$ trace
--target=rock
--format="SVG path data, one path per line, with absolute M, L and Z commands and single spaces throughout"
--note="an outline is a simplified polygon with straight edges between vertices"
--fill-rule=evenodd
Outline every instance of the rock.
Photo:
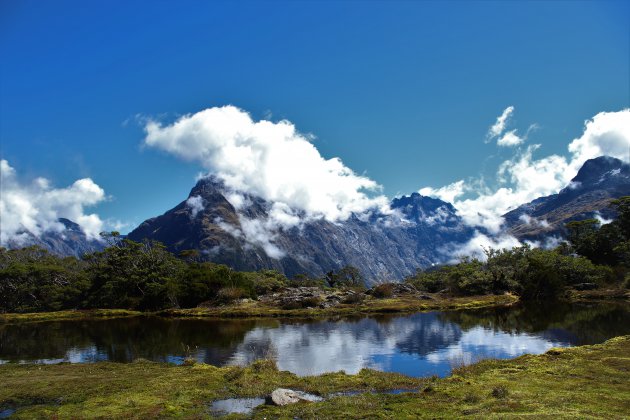
M 272 405 L 283 406 L 300 402 L 300 401 L 307 402 L 315 402 L 322 401 L 323 398 L 310 394 L 301 391 L 289 390 L 291 389 L 278 388 L 272 392 L 270 396 L 266 400 L 267 404 Z

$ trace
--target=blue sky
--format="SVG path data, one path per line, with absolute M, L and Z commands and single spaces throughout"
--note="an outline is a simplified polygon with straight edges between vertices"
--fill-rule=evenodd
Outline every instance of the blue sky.
M 253 118 L 289 119 L 301 132 L 315 134 L 314 144 L 325 158 L 339 156 L 348 167 L 380 183 L 388 196 L 415 191 L 424 186 L 439 186 L 494 170 L 512 152 L 484 142 L 488 128 L 508 105 L 516 108 L 511 125 L 524 132 L 531 123 L 540 126 L 529 137 L 542 145 L 537 154 L 566 154 L 567 144 L 583 132 L 584 121 L 603 111 L 616 111 L 630 107 L 630 2 L 583 1 L 437 2 L 200 2 L 116 2 L 24 1 L 4 0 L 0 5 L 0 155 L 26 179 L 42 175 L 60 187 L 89 176 L 113 198 L 96 208 L 101 217 L 136 223 L 165 211 L 185 198 L 202 166 L 142 146 L 144 134 L 138 115 L 170 121 L 182 115 L 229 103 L 249 112 Z

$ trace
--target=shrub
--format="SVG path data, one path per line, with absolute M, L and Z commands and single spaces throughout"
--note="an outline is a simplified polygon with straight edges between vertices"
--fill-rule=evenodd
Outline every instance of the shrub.
M 299 300 L 290 300 L 286 301 L 281 304 L 282 309 L 290 310 L 295 309 L 309 308 L 316 307 L 321 303 L 321 298 L 314 296 L 309 297 Z
M 322 289 L 326 287 L 326 282 L 322 279 L 309 278 L 306 274 L 297 274 L 291 279 L 287 281 L 287 286 L 292 288 L 303 287 L 317 287 Z
M 287 286 L 288 284 L 286 277 L 277 271 L 269 270 L 265 270 L 257 273 L 250 273 L 254 284 L 254 288 L 257 295 L 263 295 L 275 292 Z
M 406 282 L 412 285 L 419 290 L 431 293 L 436 293 L 446 288 L 446 277 L 451 268 L 452 267 L 441 267 L 440 269 L 428 272 L 419 271 L 412 277 L 406 279 Z
M 508 394 L 508 390 L 505 386 L 501 385 L 496 387 L 492 390 L 491 395 L 496 398 L 501 399 L 506 398 Z
M 304 308 L 308 308 L 317 307 L 321 303 L 321 299 L 318 297 L 312 296 L 314 297 L 309 297 L 304 299 L 300 302 L 302 307 Z
M 467 393 L 464 398 L 463 400 L 465 403 L 474 404 L 479 402 L 480 401 L 480 397 L 472 393 Z
M 353 293 L 348 295 L 344 298 L 342 302 L 346 304 L 357 304 L 362 303 L 365 299 L 365 295 L 361 293 Z
M 300 309 L 302 308 L 302 305 L 300 301 L 294 300 L 293 301 L 289 301 L 282 303 L 281 308 L 285 310 L 289 310 Z
M 394 287 L 391 283 L 385 283 L 379 285 L 373 288 L 372 295 L 377 298 L 388 298 L 392 296 Z
M 217 299 L 222 302 L 229 303 L 247 296 L 248 295 L 247 291 L 241 288 L 237 287 L 226 287 L 219 290 L 217 294 Z

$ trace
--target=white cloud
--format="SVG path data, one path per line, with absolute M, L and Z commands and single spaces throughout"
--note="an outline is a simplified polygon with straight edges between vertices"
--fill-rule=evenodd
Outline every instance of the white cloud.
M 550 226 L 550 224 L 546 221 L 548 220 L 540 220 L 527 214 L 521 214 L 523 215 L 519 216 L 519 220 L 529 226 L 539 227 L 546 228 Z
M 501 146 L 508 147 L 519 145 L 523 143 L 525 139 L 517 135 L 517 130 L 512 130 L 507 132 L 497 140 L 497 145 Z
M 197 214 L 202 211 L 204 210 L 204 206 L 203 199 L 201 196 L 197 195 L 196 196 L 192 196 L 188 198 L 186 202 L 187 206 L 191 209 L 191 217 L 192 219 L 196 218 Z
M 430 226 L 437 225 L 435 224 L 442 225 L 448 221 L 450 217 L 450 213 L 449 209 L 445 206 L 439 206 L 435 211 L 433 215 L 424 217 L 423 221 Z
M 488 131 L 487 136 L 488 141 L 501 135 L 505 129 L 508 122 L 512 115 L 514 111 L 514 106 L 508 106 L 503 112 L 496 120 L 496 122 L 490 127 Z
M 504 234 L 491 237 L 476 230 L 473 236 L 467 243 L 459 244 L 451 244 L 442 250 L 445 255 L 449 255 L 453 259 L 449 262 L 457 262 L 458 259 L 464 257 L 470 257 L 485 261 L 487 257 L 484 250 L 491 249 L 509 249 L 523 245 L 517 239 L 510 235 Z
M 594 215 L 595 219 L 601 224 L 599 225 L 605 225 L 610 223 L 615 219 L 607 219 L 603 217 L 599 211 L 596 211 Z
M 282 254 L 269 246 L 277 229 L 298 226 L 301 221 L 322 218 L 333 222 L 345 220 L 353 214 L 359 214 L 378 209 L 383 212 L 389 212 L 389 201 L 385 196 L 373 194 L 381 189 L 378 184 L 367 177 L 356 174 L 337 158 L 325 159 L 311 142 L 313 136 L 299 133 L 290 121 L 273 122 L 265 120 L 255 121 L 244 111 L 233 106 L 225 106 L 206 109 L 197 113 L 185 116 L 170 125 L 163 125 L 155 121 L 149 121 L 145 126 L 146 133 L 145 144 L 168 152 L 185 160 L 197 162 L 225 183 L 227 200 L 239 211 L 248 205 L 246 195 L 260 197 L 274 204 L 269 213 L 268 220 L 253 221 L 247 218 L 241 220 L 241 234 L 255 243 L 261 245 L 275 256 Z
M 484 227 L 490 234 L 501 235 L 504 221 L 502 215 L 515 208 L 536 198 L 556 193 L 569 184 L 586 160 L 606 154 L 629 162 L 630 134 L 630 109 L 615 112 L 603 112 L 586 121 L 583 134 L 568 145 L 569 158 L 557 154 L 535 159 L 534 154 L 541 145 L 532 145 L 515 153 L 514 157 L 503 162 L 496 172 L 498 186 L 490 189 L 481 180 L 475 179 L 467 181 L 461 180 L 440 188 L 426 187 L 420 190 L 420 194 L 431 195 L 444 199 L 449 198 L 467 224 L 474 227 Z M 503 132 L 507 120 L 515 108 L 509 106 L 488 133 L 497 136 Z M 569 186 L 573 188 L 579 188 L 578 184 Z M 533 124 L 527 131 L 537 127 Z
M 616 112 L 602 112 L 593 117 L 593 119 L 585 121 L 585 127 L 584 132 L 581 137 L 575 139 L 570 143 L 568 148 L 572 156 L 571 166 L 573 170 L 577 171 L 586 160 L 604 155 L 611 156 L 629 162 L 630 158 L 630 109 L 626 109 Z
M 370 197 L 368 191 L 378 191 L 379 187 L 373 180 L 356 174 L 337 158 L 325 159 L 305 135 L 298 132 L 293 124 L 288 121 L 273 122 L 264 120 L 255 121 L 244 111 L 233 106 L 226 106 L 206 109 L 195 114 L 184 116 L 172 124 L 164 126 L 154 120 L 146 123 L 146 144 L 166 151 L 186 160 L 195 161 L 220 178 L 230 189 L 263 198 L 269 201 L 283 203 L 292 208 L 304 211 L 311 216 L 324 218 L 330 221 L 345 220 L 353 213 L 361 213 L 373 207 L 387 207 L 388 200 L 384 196 Z
M 103 221 L 95 214 L 85 214 L 84 208 L 98 204 L 105 199 L 105 194 L 102 188 L 88 178 L 80 179 L 69 186 L 64 188 L 53 188 L 48 180 L 44 178 L 37 178 L 29 184 L 21 183 L 18 179 L 15 171 L 6 160 L 0 160 L 0 243 L 5 246 L 10 243 L 21 245 L 29 238 L 26 230 L 37 237 L 46 232 L 61 232 L 66 228 L 57 219 L 62 218 L 67 218 L 77 223 L 89 238 L 98 239 L 103 226 Z
M 454 202 L 456 198 L 464 194 L 465 192 L 465 184 L 464 179 L 440 188 L 436 189 L 429 187 L 425 187 L 419 190 L 419 194 L 426 196 L 433 196 L 441 199 L 450 203 Z

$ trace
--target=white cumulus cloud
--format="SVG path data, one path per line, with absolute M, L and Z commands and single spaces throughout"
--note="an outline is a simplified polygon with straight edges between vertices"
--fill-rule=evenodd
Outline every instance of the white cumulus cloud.
M 181 118 L 172 124 L 164 126 L 154 120 L 146 123 L 146 145 L 164 150 L 186 160 L 195 161 L 220 178 L 231 189 L 263 198 L 270 201 L 283 203 L 292 208 L 302 210 L 310 215 L 323 217 L 330 221 L 345 220 L 354 212 L 361 213 L 372 207 L 387 206 L 387 200 L 384 196 L 370 197 L 368 191 L 378 191 L 379 185 L 367 177 L 356 174 L 338 158 L 325 159 L 306 136 L 298 132 L 293 124 L 288 121 L 254 121 L 248 113 L 233 106 L 210 108 Z
M 37 178 L 28 184 L 19 181 L 15 169 L 5 160 L 0 160 L 0 243 L 5 246 L 11 243 L 21 245 L 28 237 L 27 231 L 36 236 L 46 232 L 61 232 L 66 228 L 57 219 L 66 218 L 76 222 L 90 239 L 98 239 L 103 227 L 103 222 L 97 214 L 85 214 L 85 207 L 93 206 L 105 200 L 105 191 L 89 178 L 79 179 L 69 186 L 64 188 L 54 188 L 46 178 Z
M 368 177 L 356 174 L 338 158 L 325 159 L 310 141 L 310 136 L 299 133 L 291 122 L 285 120 L 277 122 L 264 120 L 254 121 L 248 113 L 234 106 L 213 107 L 181 118 L 171 124 L 163 125 L 156 121 L 149 121 L 145 126 L 146 133 L 145 144 L 165 151 L 188 161 L 197 162 L 226 185 L 228 199 L 238 211 L 247 203 L 246 195 L 260 197 L 275 204 L 269 214 L 269 220 L 252 222 L 246 219 L 241 220 L 241 233 L 257 244 L 261 244 L 275 256 L 282 255 L 268 245 L 273 241 L 273 229 L 294 227 L 303 219 L 323 218 L 332 222 L 345 220 L 354 213 L 362 214 L 376 208 L 386 213 L 389 207 L 387 198 L 377 193 L 381 187 Z

